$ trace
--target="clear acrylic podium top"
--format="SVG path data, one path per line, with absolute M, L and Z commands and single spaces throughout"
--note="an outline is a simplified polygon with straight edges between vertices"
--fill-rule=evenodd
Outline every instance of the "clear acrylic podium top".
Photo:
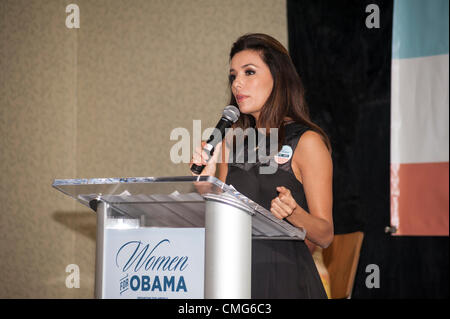
M 277 219 L 267 210 L 243 195 L 229 185 L 212 176 L 177 176 L 173 177 L 140 177 L 118 178 L 72 179 L 55 179 L 52 186 L 63 193 L 73 198 L 82 204 L 95 210 L 98 200 L 107 203 L 111 209 L 109 219 L 126 221 L 123 225 L 127 227 L 205 227 L 205 200 L 215 200 L 241 209 L 252 215 L 252 237 L 260 239 L 279 239 L 304 240 L 306 233 L 304 229 L 295 227 L 285 221 Z

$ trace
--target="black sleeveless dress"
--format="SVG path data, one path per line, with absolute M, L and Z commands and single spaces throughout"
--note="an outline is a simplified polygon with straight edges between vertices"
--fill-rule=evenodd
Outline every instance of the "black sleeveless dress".
M 252 244 L 252 298 L 259 299 L 270 299 L 281 298 L 286 299 L 327 298 L 324 288 L 311 254 L 304 241 L 253 239 Z M 297 123 L 290 123 L 285 125 L 285 137 L 281 157 L 278 157 L 278 166 L 275 174 L 260 174 L 259 167 L 265 165 L 256 158 L 256 163 L 235 163 L 236 156 L 229 162 L 226 183 L 235 187 L 238 191 L 270 211 L 271 200 L 277 196 L 276 186 L 283 186 L 289 189 L 297 203 L 304 209 L 309 212 L 302 183 L 298 181 L 293 172 L 291 165 L 291 160 L 300 137 L 309 128 Z M 247 143 L 245 143 L 243 150 L 247 152 Z

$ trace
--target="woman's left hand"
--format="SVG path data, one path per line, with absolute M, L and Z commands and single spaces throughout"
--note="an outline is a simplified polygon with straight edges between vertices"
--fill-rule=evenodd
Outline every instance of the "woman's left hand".
M 273 215 L 279 219 L 283 219 L 289 217 L 293 213 L 297 206 L 297 203 L 292 196 L 290 190 L 282 186 L 276 188 L 279 193 L 279 195 L 271 201 L 271 205 L 270 210 Z

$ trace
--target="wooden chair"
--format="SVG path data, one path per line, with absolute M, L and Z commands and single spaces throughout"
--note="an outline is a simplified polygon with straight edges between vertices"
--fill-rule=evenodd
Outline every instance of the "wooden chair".
M 341 299 L 350 298 L 351 296 L 353 286 L 360 254 L 364 233 L 362 232 L 356 232 L 352 233 L 335 235 L 332 243 L 330 246 L 323 250 L 323 260 L 329 274 L 330 280 L 331 299 Z

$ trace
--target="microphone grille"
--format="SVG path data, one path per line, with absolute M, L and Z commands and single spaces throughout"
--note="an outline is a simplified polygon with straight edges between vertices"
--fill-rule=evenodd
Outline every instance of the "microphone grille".
M 227 105 L 229 106 L 226 106 L 223 112 L 223 117 L 224 117 L 234 123 L 237 121 L 240 115 L 240 111 L 239 110 L 236 106 L 232 105 Z

